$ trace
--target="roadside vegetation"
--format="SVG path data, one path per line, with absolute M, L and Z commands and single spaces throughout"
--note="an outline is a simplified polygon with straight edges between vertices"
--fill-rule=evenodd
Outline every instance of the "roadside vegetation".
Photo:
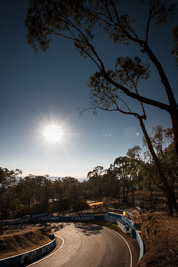
M 145 190 L 149 193 L 149 200 L 154 202 L 153 195 L 154 191 L 160 191 L 162 196 L 160 201 L 164 202 L 164 206 L 169 210 L 169 214 L 173 215 L 173 210 L 158 174 L 153 160 L 148 150 L 142 151 L 140 147 L 136 146 L 129 149 L 125 156 L 116 158 L 109 168 L 105 169 L 101 166 L 96 166 L 93 170 L 88 172 L 87 179 L 81 182 L 75 178 L 69 177 L 50 179 L 49 175 L 40 176 L 31 174 L 25 177 L 19 177 L 23 173 L 19 170 L 9 170 L 6 168 L 0 168 L 0 220 L 15 218 L 47 212 L 51 213 L 64 214 L 81 212 L 90 208 L 88 200 L 93 201 L 103 201 L 103 207 L 105 211 L 110 207 L 116 208 L 129 207 L 133 206 L 135 201 L 139 197 L 134 194 Z M 178 166 L 177 167 L 176 154 L 171 129 L 165 129 L 158 125 L 153 131 L 151 138 L 156 152 L 172 192 L 176 195 Z

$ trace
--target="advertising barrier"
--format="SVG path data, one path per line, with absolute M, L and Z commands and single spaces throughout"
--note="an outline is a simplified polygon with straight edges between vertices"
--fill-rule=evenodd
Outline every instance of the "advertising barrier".
M 136 238 L 140 248 L 140 254 L 139 259 L 143 256 L 144 252 L 144 248 L 142 239 L 135 226 L 135 225 L 124 216 L 110 212 L 106 215 L 83 216 L 50 216 L 46 214 L 37 215 L 19 219 L 12 221 L 5 221 L 4 224 L 5 226 L 12 225 L 25 224 L 23 223 L 29 224 L 33 224 L 51 222 L 75 222 L 100 221 L 107 221 L 118 225 L 122 230 L 124 232 L 130 235 L 134 238 Z M 37 250 L 30 252 L 14 257 L 9 258 L 8 262 L 11 262 L 9 265 L 5 265 L 7 264 L 6 260 L 3 264 L 1 260 L 0 263 L 0 267 L 12 266 L 12 262 L 13 260 L 13 266 L 19 266 L 21 265 L 16 265 L 16 261 L 17 262 L 21 264 L 25 264 L 26 261 L 31 261 L 44 255 L 44 253 L 49 253 L 55 246 L 55 241 L 53 240 L 52 242 L 42 248 L 39 249 L 39 251 Z
M 143 257 L 144 253 L 144 245 L 141 237 L 139 233 L 138 232 L 137 230 L 136 232 L 136 238 L 140 248 L 140 251 L 139 260 Z
M 31 216 L 27 218 L 23 218 L 15 220 L 9 221 L 5 221 L 4 224 L 6 226 L 10 225 L 27 224 L 33 224 L 49 222 L 69 222 L 86 221 L 103 221 L 104 219 L 104 215 L 95 215 L 93 216 L 39 216 L 41 217 L 35 216 Z
M 44 256 L 54 249 L 56 245 L 56 241 L 55 239 L 46 245 L 39 248 L 38 249 L 27 252 L 20 255 L 9 257 L 2 260 L 0 260 L 0 267 L 10 267 L 25 266 L 38 259 Z
M 105 216 L 105 220 L 113 223 L 118 225 L 121 229 L 124 232 L 132 236 L 132 237 L 137 239 L 138 244 L 140 248 L 140 251 L 139 260 L 143 257 L 144 251 L 144 247 L 142 239 L 135 226 L 132 222 L 125 218 L 124 216 L 112 213 L 107 213 L 109 214 Z

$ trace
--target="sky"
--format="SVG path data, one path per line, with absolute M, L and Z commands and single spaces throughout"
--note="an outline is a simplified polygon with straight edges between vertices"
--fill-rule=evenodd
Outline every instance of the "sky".
M 62 177 L 71 176 L 79 179 L 87 177 L 87 173 L 91 171 L 97 166 L 102 166 L 106 169 L 114 162 L 115 158 L 126 155 L 128 149 L 136 145 L 142 146 L 142 133 L 138 122 L 135 118 L 118 113 L 100 111 L 95 116 L 90 110 L 80 117 L 77 108 L 89 108 L 89 89 L 87 85 L 89 78 L 97 69 L 93 62 L 80 56 L 70 41 L 56 37 L 52 42 L 50 49 L 45 52 L 35 52 L 27 42 L 26 36 L 27 32 L 24 22 L 28 6 L 28 0 L 0 0 L 0 31 L 1 35 L 0 50 L 0 93 L 1 97 L 0 112 L 0 167 L 12 170 L 17 168 L 21 170 L 24 177 L 30 174 L 37 175 L 48 175 L 52 177 Z M 177 85 L 178 81 L 177 69 L 173 59 L 170 55 L 172 45 L 171 38 L 170 23 L 157 31 L 153 28 L 150 38 L 151 47 L 162 64 L 170 82 L 176 98 L 178 97 Z M 115 45 L 102 32 L 97 32 L 98 39 L 95 44 L 107 68 L 113 67 L 116 56 L 131 56 L 140 55 L 140 51 L 136 46 L 122 47 Z M 151 72 L 151 78 L 146 82 L 140 84 L 143 94 L 154 99 L 167 103 L 167 99 L 154 66 Z M 153 107 L 145 106 L 148 117 L 146 123 L 147 128 L 150 133 L 152 128 L 158 124 L 169 128 L 171 124 L 169 115 L 165 112 Z M 61 141 L 52 143 L 47 141 L 44 135 L 44 130 L 51 124 L 59 125 L 63 131 Z M 138 13 L 141 20 L 146 17 L 146 12 L 137 7 L 138 0 L 132 1 L 120 1 L 126 9 L 134 11 L 134 15 Z M 138 29 L 142 34 L 143 24 L 138 21 Z M 148 62 L 147 58 L 143 59 Z

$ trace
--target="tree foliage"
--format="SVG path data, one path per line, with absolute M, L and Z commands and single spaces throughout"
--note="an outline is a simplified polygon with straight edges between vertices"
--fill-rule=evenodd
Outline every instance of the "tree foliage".
M 74 1 L 50 0 L 42 1 L 38 0 L 36 1 L 30 1 L 25 23 L 28 30 L 27 37 L 29 42 L 36 50 L 39 48 L 45 51 L 49 46 L 51 39 L 53 35 L 62 37 L 71 40 L 82 55 L 88 57 L 95 63 L 99 70 L 89 79 L 90 95 L 90 101 L 93 108 L 108 111 L 118 111 L 122 113 L 136 117 L 138 119 L 159 174 L 161 180 L 172 204 L 178 212 L 178 207 L 174 196 L 162 168 L 159 160 L 155 152 L 144 124 L 146 118 L 146 114 L 144 104 L 157 107 L 169 113 L 172 121 L 176 149 L 178 157 L 178 113 L 177 104 L 170 84 L 163 67 L 151 48 L 150 43 L 151 27 L 154 21 L 155 26 L 159 27 L 171 20 L 175 19 L 176 1 L 158 0 L 142 0 L 143 8 L 146 7 L 147 13 L 147 18 L 141 22 L 143 30 L 141 34 L 138 27 L 139 16 L 135 19 L 132 15 L 125 11 L 121 2 L 116 0 L 102 0 L 98 1 L 88 0 Z M 142 58 L 146 58 L 156 68 L 165 92 L 167 96 L 168 104 L 144 96 L 143 92 L 139 89 L 138 84 L 140 80 L 148 79 L 149 75 L 149 64 L 142 64 L 141 59 L 137 56 L 133 57 L 116 57 L 115 68 L 107 70 L 105 64 L 98 51 L 100 50 L 93 45 L 93 40 L 97 37 L 98 27 L 104 31 L 108 37 L 112 39 L 117 45 L 128 45 L 132 43 L 138 46 L 142 53 Z M 173 39 L 174 45 L 171 52 L 177 61 L 177 24 L 173 29 Z M 133 100 L 131 106 L 129 99 Z
M 0 217 L 1 215 L 4 219 L 5 218 L 10 214 L 8 214 L 12 204 L 16 198 L 17 196 L 16 186 L 17 182 L 17 175 L 18 175 L 22 173 L 21 170 L 18 169 L 14 170 L 9 170 L 6 168 L 1 168 L 0 166 Z
M 171 53 L 174 57 L 175 59 L 175 61 L 178 65 L 178 25 L 176 25 L 174 29 L 173 27 L 172 33 L 174 41 L 174 45 Z
M 111 85 L 115 91 L 116 89 L 123 94 L 134 101 L 134 105 L 140 106 L 140 102 L 157 107 L 166 111 L 170 114 L 174 131 L 176 148 L 178 153 L 178 115 L 177 104 L 171 87 L 165 72 L 161 64 L 152 50 L 150 44 L 151 26 L 154 22 L 156 27 L 160 27 L 169 21 L 175 19 L 176 1 L 158 0 L 141 0 L 142 8 L 146 7 L 147 12 L 147 16 L 144 21 L 140 21 L 145 34 L 141 34 L 137 28 L 140 17 L 134 19 L 132 14 L 128 14 L 126 10 L 123 10 L 122 3 L 117 0 L 101 0 L 97 1 L 89 0 L 72 1 L 58 0 L 30 0 L 25 23 L 28 31 L 27 35 L 28 43 L 33 46 L 35 50 L 41 49 L 44 50 L 48 49 L 53 36 L 58 36 L 73 41 L 75 48 L 79 50 L 80 54 L 90 58 L 97 66 L 99 71 L 94 77 L 103 76 L 102 82 L 104 78 L 108 84 L 108 90 L 105 95 L 101 91 L 100 104 L 101 108 L 111 103 L 107 99 L 113 97 L 110 87 Z M 168 100 L 168 104 L 163 103 L 147 97 L 137 92 L 133 92 L 134 83 L 136 80 L 136 76 L 134 69 L 139 64 L 132 64 L 134 59 L 125 58 L 127 70 L 123 68 L 123 58 L 116 60 L 116 66 L 122 65 L 120 72 L 122 75 L 121 80 L 118 74 L 119 70 L 115 71 L 106 70 L 105 64 L 99 54 L 99 48 L 97 49 L 92 42 L 97 36 L 97 31 L 98 27 L 104 31 L 108 37 L 112 39 L 117 45 L 127 45 L 132 43 L 138 46 L 143 54 L 148 56 L 150 62 L 153 63 L 157 70 L 164 88 Z M 176 24 L 173 30 L 174 45 L 171 52 L 177 61 L 177 28 Z M 139 79 L 143 78 L 139 70 Z M 97 108 L 99 103 L 94 101 Z M 99 90 L 97 95 L 93 94 L 94 97 L 99 95 Z M 131 72 L 134 76 L 128 76 Z M 118 93 L 113 94 L 118 97 Z M 130 83 L 130 78 L 133 81 Z M 93 84 L 93 81 L 89 83 Z
M 165 174 L 167 178 L 169 184 L 173 191 L 175 185 L 178 181 L 178 161 L 177 163 L 175 148 L 174 150 L 173 132 L 171 128 L 164 129 L 163 126 L 159 125 L 155 127 L 153 127 L 152 134 L 150 137 L 152 143 L 154 147 L 158 157 L 160 161 L 161 167 Z M 151 156 L 149 150 L 145 155 L 148 160 L 149 158 L 149 162 L 153 164 L 154 166 L 154 163 Z M 159 182 L 159 186 L 163 186 L 162 187 L 164 191 L 164 188 L 160 179 Z M 145 143 L 145 140 L 142 141 Z M 157 185 L 158 187 L 158 183 L 157 181 Z

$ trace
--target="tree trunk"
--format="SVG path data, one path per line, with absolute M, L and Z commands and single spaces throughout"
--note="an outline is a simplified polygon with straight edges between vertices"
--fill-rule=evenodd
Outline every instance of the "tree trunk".
M 0 211 L 1 213 L 0 217 L 1 219 L 1 215 L 3 220 L 3 202 L 2 195 L 1 193 L 0 200 Z
M 126 200 L 125 193 L 125 187 L 123 185 L 123 200 L 124 204 Z
M 166 194 L 169 201 L 170 207 L 170 211 L 172 207 L 174 208 L 178 216 L 178 206 L 174 193 L 169 184 L 166 177 L 165 176 L 163 172 L 158 158 L 155 152 L 154 151 L 152 144 L 144 124 L 142 118 L 139 118 L 140 123 L 142 130 L 147 142 L 148 147 L 150 151 L 154 161 L 157 168 L 158 173 L 161 181 L 163 184 L 164 189 Z
M 176 152 L 177 154 L 177 158 L 178 156 L 178 115 L 176 114 L 171 114 L 172 123 L 174 135 L 175 145 Z
M 31 198 L 32 198 L 31 196 L 28 200 L 28 214 L 31 215 Z
M 169 212 L 168 216 L 173 216 L 173 209 L 171 203 L 171 202 L 168 196 L 167 197 L 169 208 Z
M 155 67 L 156 67 L 161 79 L 161 81 L 165 89 L 169 103 L 169 110 L 161 107 L 160 105 L 161 110 L 162 109 L 168 111 L 171 117 L 173 130 L 174 134 L 175 145 L 177 156 L 178 158 L 178 108 L 175 97 L 167 77 L 164 71 L 162 66 L 159 61 L 150 48 L 146 42 L 143 43 L 139 45 L 144 45 L 145 52 L 147 53 L 151 61 L 154 63 Z
M 150 197 L 149 198 L 151 202 L 153 199 L 153 190 L 155 190 L 151 188 L 150 191 Z
M 4 221 L 2 220 L 0 220 L 0 235 L 3 235 L 3 230 L 4 226 L 3 228 L 4 224 Z
M 134 204 L 135 199 L 134 198 L 134 187 L 132 183 L 132 190 L 131 188 L 132 192 L 132 201 Z

